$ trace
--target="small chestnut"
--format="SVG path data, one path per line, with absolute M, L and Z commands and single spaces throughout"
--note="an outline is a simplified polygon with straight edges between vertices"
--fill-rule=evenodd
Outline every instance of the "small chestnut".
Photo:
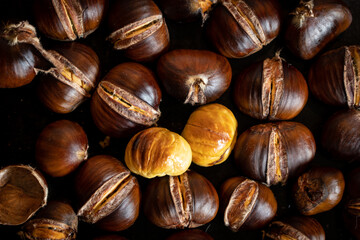
M 226 58 L 215 53 L 205 50 L 176 49 L 163 55 L 159 60 L 157 66 L 157 73 L 168 94 L 185 103 L 185 104 L 190 103 L 191 105 L 208 103 L 216 100 L 229 88 L 232 76 L 231 66 Z
M 217 193 L 211 182 L 201 175 L 193 171 L 190 170 L 179 176 L 168 176 L 152 179 L 147 188 L 144 198 L 144 212 L 146 217 L 156 226 L 169 229 L 178 228 L 195 228 L 208 223 L 215 218 L 219 207 L 219 201 Z
M 274 123 L 269 123 L 256 125 L 247 130 L 240 135 L 236 143 L 234 150 L 234 158 L 236 163 L 247 177 L 267 184 L 272 185 L 280 183 L 285 184 L 288 178 L 298 176 L 306 167 L 315 156 L 316 147 L 314 137 L 308 128 L 301 123 L 293 122 L 276 122 Z
M 345 186 L 345 182 L 344 177 L 341 171 L 335 168 L 329 167 L 313 167 L 308 171 L 304 173 L 299 177 L 294 185 L 293 190 L 293 198 L 296 206 L 300 213 L 304 215 L 313 215 L 330 210 L 336 206 L 340 202 L 342 198 Z
M 213 240 L 213 239 L 209 234 L 198 229 L 186 229 L 188 230 L 183 230 L 174 234 L 173 234 L 165 240 Z

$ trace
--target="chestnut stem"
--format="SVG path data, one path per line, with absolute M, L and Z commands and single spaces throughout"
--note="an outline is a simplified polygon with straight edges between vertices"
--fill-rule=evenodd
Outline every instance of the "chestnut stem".
M 184 102 L 185 104 L 190 103 L 191 105 L 200 104 L 202 105 L 206 103 L 206 97 L 204 93 L 205 84 L 203 80 L 199 78 L 196 78 L 194 82 L 192 83 L 190 87 L 189 92 Z
M 296 8 L 294 13 L 290 13 L 291 15 L 295 15 L 295 17 L 293 19 L 293 23 L 296 27 L 301 28 L 303 25 L 306 18 L 310 17 L 314 17 L 313 9 L 314 7 L 314 0 L 301 0 L 298 7 Z

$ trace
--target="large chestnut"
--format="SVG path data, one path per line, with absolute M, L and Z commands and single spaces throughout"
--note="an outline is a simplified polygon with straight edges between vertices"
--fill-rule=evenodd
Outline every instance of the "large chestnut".
M 269 123 L 256 125 L 247 130 L 240 135 L 236 143 L 234 150 L 234 158 L 236 163 L 247 177 L 270 185 L 281 183 L 285 184 L 289 177 L 294 177 L 299 175 L 306 167 L 315 156 L 316 147 L 314 137 L 308 128 L 301 123 L 293 122 L 276 122 L 274 123 Z
M 360 227 L 359 223 L 360 213 L 360 168 L 357 168 L 350 172 L 350 173 L 347 179 L 346 186 L 347 189 L 345 205 L 344 210 L 344 214 L 343 214 L 346 226 L 350 231 L 356 238 L 356 239 L 360 239 Z
M 276 38 L 280 31 L 280 9 L 276 0 L 221 0 L 219 5 L 215 7 L 208 21 L 207 34 L 211 42 L 222 55 L 229 58 L 240 58 L 248 56 L 262 49 L 266 45 Z
M 213 240 L 213 239 L 209 234 L 198 229 L 186 229 L 188 230 L 183 230 L 174 234 L 173 234 L 165 240 Z
M 299 114 L 306 104 L 308 97 L 308 90 L 306 81 L 301 73 L 294 67 L 286 62 L 280 57 L 278 52 L 274 58 L 266 59 L 262 62 L 256 63 L 243 71 L 236 80 L 233 95 L 234 100 L 238 108 L 244 113 L 250 116 L 258 119 L 281 120 L 287 120 L 293 118 Z
M 95 224 L 100 228 L 109 231 L 120 231 L 128 228 L 134 223 L 138 216 L 140 203 L 140 192 L 139 185 L 135 177 L 130 174 L 130 172 L 120 161 L 113 157 L 105 155 L 100 155 L 91 158 L 82 165 L 76 176 L 75 183 L 75 191 L 77 195 L 78 203 L 80 208 L 77 213 L 80 219 L 88 223 Z
M 151 70 L 138 63 L 122 63 L 111 69 L 98 85 L 97 89 L 93 95 L 90 108 L 94 123 L 104 134 L 114 137 L 127 137 L 147 127 L 151 126 L 157 122 L 161 114 L 159 108 L 161 97 L 161 92 L 154 75 Z
M 224 220 L 225 226 L 229 227 L 232 231 L 236 232 L 240 230 L 259 229 L 265 226 L 274 218 L 277 211 L 277 202 L 272 191 L 269 188 L 262 184 L 244 177 L 233 177 L 224 182 L 220 191 L 220 197 L 224 214 Z
M 216 100 L 229 88 L 232 76 L 231 66 L 226 58 L 215 53 L 205 50 L 176 49 L 163 55 L 159 60 L 157 66 L 157 73 L 164 87 L 169 94 L 179 100 L 185 103 L 190 103 L 191 105 L 208 103 Z
M 347 29 L 350 25 L 352 21 L 352 16 L 350 10 L 339 0 L 301 0 L 298 6 L 295 10 L 285 32 L 285 40 L 287 45 L 292 52 L 299 57 L 306 60 L 313 58 L 316 55 L 332 40 Z
M 160 10 L 152 0 L 134 0 L 130 1 L 126 0 L 118 0 L 113 2 L 110 8 L 108 20 L 108 26 L 111 32 L 107 39 L 113 44 L 114 49 L 119 50 L 123 50 L 126 57 L 136 61 L 152 61 L 162 54 L 168 47 L 170 39 L 167 26 Z
M 164 228 L 195 228 L 210 222 L 216 216 L 219 206 L 219 201 L 217 193 L 211 182 L 201 175 L 193 171 L 190 170 L 179 176 L 168 176 L 152 179 L 147 188 L 144 198 L 144 212 L 147 218 L 156 226 Z

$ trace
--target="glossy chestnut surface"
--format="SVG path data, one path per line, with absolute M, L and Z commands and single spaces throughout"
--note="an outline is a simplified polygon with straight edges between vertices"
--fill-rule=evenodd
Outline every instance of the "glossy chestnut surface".
M 191 229 L 187 230 L 183 230 L 177 233 L 173 234 L 165 240 L 213 240 L 213 238 L 208 234 L 198 229 Z
M 360 227 L 358 222 L 360 215 L 360 168 L 357 168 L 350 172 L 346 180 L 346 191 L 345 204 L 343 216 L 345 225 L 350 232 L 357 238 L 355 239 L 360 239 Z

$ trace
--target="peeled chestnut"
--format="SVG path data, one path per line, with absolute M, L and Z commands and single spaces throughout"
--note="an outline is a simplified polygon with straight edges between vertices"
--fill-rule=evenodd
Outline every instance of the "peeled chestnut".
M 169 42 L 169 34 L 167 26 L 160 10 L 152 0 L 134 0 L 130 1 L 126 0 L 117 0 L 111 4 L 108 21 L 108 26 L 111 32 L 107 39 L 113 44 L 114 49 L 119 50 L 123 50 L 126 57 L 136 61 L 152 61 L 162 54 L 168 48 Z
M 198 229 L 190 229 L 186 230 L 183 230 L 170 236 L 165 240 L 213 240 L 213 238 L 208 234 Z
M 304 107 L 308 98 L 308 90 L 306 81 L 301 73 L 297 69 L 286 62 L 279 56 L 280 52 L 279 51 L 273 59 L 266 59 L 262 62 L 256 63 L 243 71 L 236 80 L 234 88 L 233 97 L 236 104 L 240 111 L 250 116 L 258 119 L 281 120 L 287 120 L 296 117 Z
M 39 239 L 56 240 L 60 239 L 65 240 L 72 240 L 76 239 L 77 230 L 78 226 L 78 219 L 74 211 L 70 205 L 66 203 L 55 201 L 51 201 L 42 209 L 37 213 L 35 217 L 28 221 L 22 228 L 22 230 L 19 235 L 24 239 L 30 239 L 28 240 Z
M 154 75 L 148 68 L 136 63 L 122 63 L 111 69 L 98 85 L 97 89 L 93 95 L 90 108 L 94 123 L 104 134 L 114 137 L 127 137 L 147 127 L 151 126 L 157 122 L 161 114 L 159 108 L 161 97 L 161 92 Z
M 264 239 L 267 240 L 271 239 L 276 240 L 291 239 L 298 240 L 302 239 L 317 240 L 325 240 L 325 233 L 323 228 L 319 222 L 315 219 L 309 217 L 299 216 L 295 216 L 287 219 L 283 221 L 275 221 L 271 223 L 267 229 L 264 234 Z
M 345 182 L 344 177 L 341 171 L 335 168 L 329 167 L 313 167 L 308 171 L 303 174 L 299 177 L 294 185 L 293 190 L 293 196 L 295 204 L 300 213 L 304 215 L 313 215 L 330 210 L 336 206 L 340 202 L 342 198 L 345 186 Z
M 105 155 L 100 155 L 91 158 L 84 163 L 77 174 L 75 182 L 75 190 L 80 208 L 77 213 L 78 217 L 82 220 L 88 223 L 95 224 L 100 228 L 107 231 L 120 231 L 128 228 L 134 223 L 138 216 L 140 203 L 140 192 L 139 185 L 135 177 L 130 174 L 130 172 L 120 161 L 113 157 Z
M 215 104 L 204 105 L 195 110 L 190 116 L 181 134 L 190 145 L 192 152 L 192 161 L 196 164 L 202 166 L 211 166 L 219 164 L 225 161 L 229 156 L 235 144 L 237 136 L 237 128 L 238 124 L 236 119 L 231 110 L 220 104 L 214 103 Z
M 221 0 L 219 5 L 215 7 L 208 21 L 207 34 L 211 42 L 222 55 L 229 58 L 240 58 L 248 56 L 262 49 L 266 45 L 276 38 L 280 31 L 280 13 L 278 4 L 276 0 L 269 0 L 265 1 L 261 0 Z
M 201 175 L 193 171 L 190 170 L 179 176 L 168 176 L 152 179 L 147 188 L 144 198 L 144 212 L 146 217 L 156 226 L 169 229 L 178 228 L 195 228 L 208 223 L 215 218 L 219 207 L 219 201 L 217 193 L 211 182 Z
M 163 55 L 159 60 L 157 66 L 157 73 L 163 85 L 168 93 L 177 99 L 185 103 L 190 103 L 191 105 L 208 103 L 216 100 L 229 88 L 231 80 L 232 74 L 231 66 L 226 58 L 215 53 L 205 50 L 176 49 Z
M 87 159 L 88 141 L 86 134 L 80 125 L 75 122 L 67 120 L 59 120 L 48 125 L 44 128 L 37 139 L 36 148 L 36 161 L 41 170 L 53 177 L 61 177 L 66 175 L 75 170 L 81 163 Z
M 221 186 L 220 197 L 224 214 L 224 220 L 225 226 L 229 227 L 232 231 L 236 232 L 240 230 L 259 229 L 265 226 L 274 218 L 277 211 L 277 202 L 272 191 L 269 188 L 262 184 L 244 177 L 234 177 L 229 179 Z
M 191 148 L 187 141 L 181 136 L 164 128 L 157 127 L 153 127 L 142 131 L 133 136 L 127 145 L 125 152 L 125 162 L 128 168 L 134 173 L 142 176 L 146 178 L 150 178 L 164 176 L 166 175 L 175 176 L 182 174 L 189 168 L 192 160 L 192 155 Z
M 236 143 L 234 150 L 234 158 L 236 163 L 247 177 L 270 185 L 274 185 L 280 183 L 284 184 L 291 177 L 298 176 L 306 167 L 315 156 L 316 147 L 314 137 L 308 128 L 301 123 L 293 122 L 276 122 L 274 123 L 269 123 L 256 125 L 247 130 L 240 135 Z
M 360 76 L 359 70 L 360 60 L 360 46 L 346 46 L 338 49 L 329 51 L 320 56 L 310 69 L 308 81 L 311 92 L 320 100 L 327 104 L 338 106 L 347 106 L 350 108 L 360 108 L 360 81 L 358 80 Z
M 342 111 L 336 113 L 328 119 L 324 126 L 322 131 L 321 142 L 322 146 L 330 153 L 332 157 L 350 162 L 355 161 L 360 161 L 360 134 L 359 130 L 360 124 L 360 111 L 355 109 L 350 110 Z
M 349 27 L 352 21 L 352 16 L 350 10 L 339 0 L 301 0 L 298 6 L 292 14 L 293 16 L 290 21 L 285 32 L 285 41 L 290 50 L 297 56 L 303 59 L 307 60 L 312 58 L 320 52 L 326 45 Z
M 58 40 L 74 40 L 78 38 L 84 38 L 86 37 L 97 29 L 104 15 L 107 2 L 107 0 L 36 0 L 34 3 L 34 12 L 35 20 L 40 31 L 50 38 Z
M 19 165 L 10 165 L 0 170 L 0 224 L 5 225 L 18 225 L 22 224 L 35 214 L 37 210 L 46 205 L 48 194 L 48 188 L 45 179 L 40 172 L 29 166 Z

